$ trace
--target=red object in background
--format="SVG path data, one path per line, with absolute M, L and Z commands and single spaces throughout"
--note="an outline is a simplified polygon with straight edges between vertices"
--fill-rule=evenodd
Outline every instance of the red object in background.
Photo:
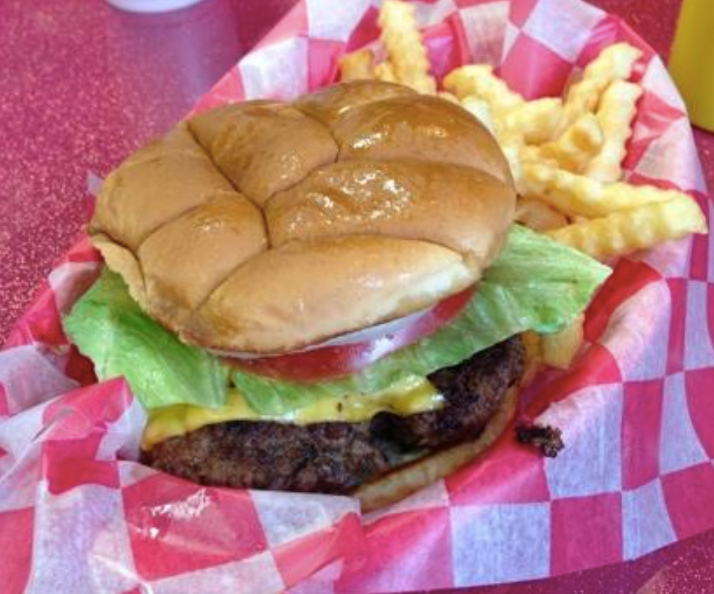
M 20 0 L 7 0 L 0 8 L 0 63 L 5 71 L 0 79 L 0 126 L 4 144 L 0 172 L 0 286 L 0 337 L 5 338 L 13 320 L 21 314 L 53 262 L 64 253 L 88 217 L 90 204 L 85 181 L 88 170 L 103 175 L 146 139 L 168 128 L 291 7 L 293 0 L 211 0 L 182 11 L 160 15 L 134 15 L 120 12 L 97 0 L 38 0 L 30 5 Z M 470 589 L 481 594 L 510 594 L 592 592 L 693 593 L 714 591 L 714 533 L 708 533 L 650 554 L 640 560 L 531 583 Z M 621 16 L 661 54 L 667 56 L 680 0 L 593 0 L 593 4 Z M 714 135 L 697 132 L 697 141 L 709 186 L 714 188 Z

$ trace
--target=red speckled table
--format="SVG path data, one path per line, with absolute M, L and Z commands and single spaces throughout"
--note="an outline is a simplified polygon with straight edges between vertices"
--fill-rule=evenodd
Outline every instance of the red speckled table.
M 90 213 L 85 179 L 89 170 L 103 176 L 128 153 L 150 137 L 168 128 L 289 9 L 294 0 L 207 0 L 188 9 L 161 15 L 133 15 L 115 10 L 99 0 L 4 0 L 0 5 L 0 133 L 3 140 L 3 155 L 0 161 L 0 341 L 5 337 L 12 321 L 20 315 L 55 259 L 69 246 Z M 471 590 L 483 594 L 639 592 L 646 594 L 673 592 L 688 594 L 714 592 L 714 531 L 656 552 L 634 562 L 578 573 L 547 581 Z M 623 17 L 661 54 L 667 56 L 681 0 L 593 0 L 594 4 Z M 714 188 L 714 135 L 697 131 L 697 139 L 709 186 Z

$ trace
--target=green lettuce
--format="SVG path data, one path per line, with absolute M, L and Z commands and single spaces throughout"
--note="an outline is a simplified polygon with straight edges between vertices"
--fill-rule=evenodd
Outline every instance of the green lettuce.
M 219 406 L 224 402 L 228 383 L 227 370 L 217 359 L 201 349 L 183 344 L 170 332 L 148 317 L 131 297 L 122 278 L 105 267 L 98 280 L 75 305 L 63 321 L 64 330 L 82 353 L 93 361 L 96 375 L 101 380 L 122 376 L 126 378 L 134 394 L 146 408 L 150 408 L 182 403 L 213 407 Z
M 97 376 L 102 379 L 124 374 L 141 403 L 148 408 L 184 403 L 213 407 L 222 405 L 227 391 L 227 373 L 256 413 L 271 416 L 285 414 L 324 399 L 378 391 L 403 383 L 408 384 L 440 368 L 458 363 L 469 356 L 526 329 L 548 334 L 558 331 L 583 311 L 598 287 L 610 273 L 610 269 L 584 255 L 520 226 L 514 226 L 498 259 L 481 279 L 474 297 L 457 319 L 431 336 L 387 356 L 360 372 L 345 378 L 309 384 L 277 380 L 226 368 L 219 359 L 199 349 L 182 344 L 176 337 L 145 315 L 131 298 L 119 275 L 105 271 L 96 283 L 78 302 L 64 321 L 65 330 L 82 352 L 94 361 Z
M 284 414 L 323 399 L 384 390 L 394 385 L 414 381 L 440 368 L 456 364 L 477 352 L 504 340 L 517 333 L 530 330 L 542 333 L 553 333 L 563 328 L 584 310 L 596 290 L 611 272 L 609 268 L 581 253 L 521 226 L 513 226 L 499 258 L 487 271 L 479 283 L 474 297 L 457 319 L 430 336 L 381 359 L 359 373 L 340 379 L 310 384 L 281 381 L 240 371 L 233 371 L 232 379 L 252 407 L 261 414 L 272 415 Z

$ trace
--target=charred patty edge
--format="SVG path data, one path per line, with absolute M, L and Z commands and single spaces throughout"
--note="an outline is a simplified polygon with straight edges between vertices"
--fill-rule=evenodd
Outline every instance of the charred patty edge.
M 406 461 L 478 437 L 499 408 L 507 391 L 521 380 L 525 365 L 525 349 L 518 335 L 474 355 L 457 365 L 435 371 L 427 377 L 446 398 L 442 409 L 403 417 L 389 413 L 379 413 L 368 422 L 328 422 L 300 425 L 270 421 L 231 421 L 208 425 L 184 435 L 170 438 L 142 454 L 142 461 L 159 470 L 205 485 L 304 492 L 345 493 L 398 467 Z

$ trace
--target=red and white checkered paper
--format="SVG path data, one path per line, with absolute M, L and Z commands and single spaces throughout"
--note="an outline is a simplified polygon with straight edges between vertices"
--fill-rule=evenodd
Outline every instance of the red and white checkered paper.
M 38 300 L 17 325 L 0 357 L 0 572 L 3 592 L 102 592 L 106 593 L 173 592 L 390 592 L 529 580 L 631 559 L 714 526 L 714 422 L 714 245 L 711 235 L 666 244 L 643 257 L 621 261 L 587 313 L 586 334 L 591 346 L 568 373 L 545 373 L 525 396 L 527 414 L 562 428 L 567 447 L 556 460 L 544 459 L 506 434 L 488 456 L 387 510 L 363 516 L 350 498 L 205 488 L 156 472 L 134 462 L 145 416 L 122 379 L 95 384 L 90 365 L 68 345 L 58 320 L 96 276 L 99 258 L 85 238 L 52 272 Z M 577 0 L 443 0 L 416 3 L 437 76 L 462 63 L 485 60 L 499 65 L 501 75 L 527 98 L 561 93 L 566 81 L 604 46 L 622 39 L 639 46 L 646 52 L 635 75 L 645 88 L 625 165 L 629 179 L 692 191 L 710 218 L 711 212 L 683 103 L 654 52 L 621 21 Z M 377 8 L 367 0 L 302 0 L 264 41 L 203 97 L 196 109 L 245 97 L 290 97 L 333 81 L 338 54 L 375 41 Z

